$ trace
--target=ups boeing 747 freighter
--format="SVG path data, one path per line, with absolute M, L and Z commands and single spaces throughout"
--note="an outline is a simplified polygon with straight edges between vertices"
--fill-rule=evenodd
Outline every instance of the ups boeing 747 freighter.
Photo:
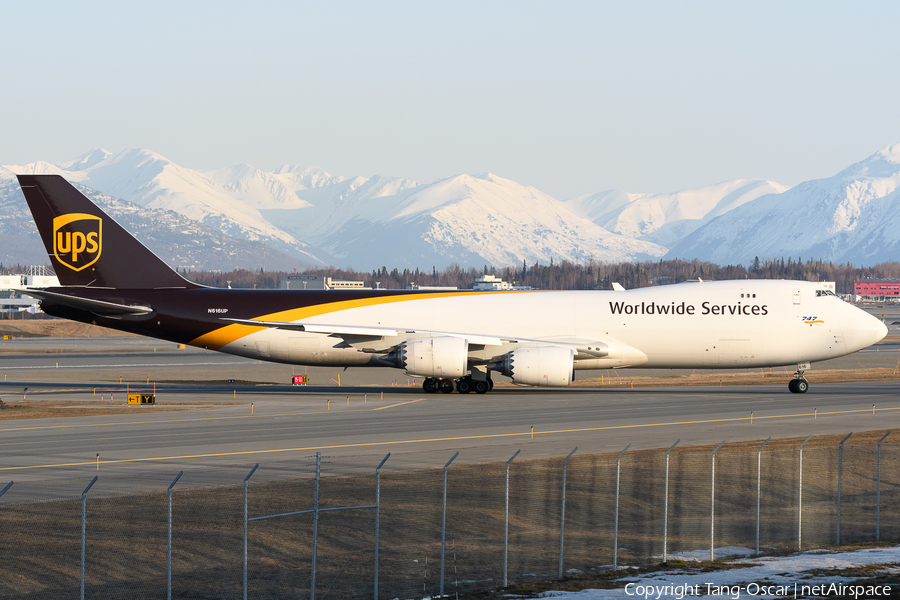
M 518 291 L 472 292 L 242 290 L 208 288 L 191 282 L 176 273 L 59 175 L 19 175 L 19 181 L 62 287 L 26 292 L 40 299 L 42 310 L 51 315 L 245 357 L 296 365 L 392 367 L 423 378 L 425 392 L 485 393 L 492 388 L 491 373 L 498 372 L 525 386 L 569 386 L 577 369 L 637 368 L 721 368 L 797 366 L 788 390 L 803 394 L 809 387 L 804 375 L 809 363 L 842 356 L 875 344 L 888 333 L 884 323 L 836 297 L 817 283 L 799 281 L 749 280 L 690 283 L 624 291 Z

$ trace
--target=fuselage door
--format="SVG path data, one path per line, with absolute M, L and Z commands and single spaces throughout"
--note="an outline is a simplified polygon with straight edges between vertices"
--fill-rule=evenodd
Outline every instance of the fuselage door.
M 793 304 L 796 305 L 800 305 L 801 301 L 800 289 L 794 289 L 792 292 Z

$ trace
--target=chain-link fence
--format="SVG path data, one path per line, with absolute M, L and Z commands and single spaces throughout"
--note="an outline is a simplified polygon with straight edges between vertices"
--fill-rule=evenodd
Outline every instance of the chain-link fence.
M 900 445 L 884 432 L 717 445 L 620 452 L 527 460 L 527 449 L 505 463 L 463 464 L 450 457 L 445 465 L 418 471 L 390 471 L 390 461 L 372 464 L 369 476 L 335 475 L 340 466 L 318 454 L 292 466 L 236 467 L 214 473 L 198 471 L 132 480 L 99 476 L 96 480 L 10 484 L 0 494 L 0 598 L 413 598 L 480 591 L 629 565 L 647 565 L 674 558 L 707 560 L 737 554 L 776 553 L 836 544 L 900 539 Z M 224 475 L 234 479 L 232 485 L 208 485 L 206 481 L 222 481 Z M 56 485 L 61 499 L 50 499 L 49 485 Z

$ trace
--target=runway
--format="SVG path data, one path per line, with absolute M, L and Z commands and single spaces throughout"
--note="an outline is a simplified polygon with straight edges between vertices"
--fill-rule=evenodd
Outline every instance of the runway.
M 28 401 L 73 400 L 95 401 L 97 393 L 115 391 L 124 402 L 124 388 L 156 389 L 161 404 L 210 403 L 208 407 L 172 412 L 135 405 L 131 414 L 84 417 L 0 421 L 0 486 L 13 479 L 17 484 L 1 501 L 77 494 L 98 471 L 103 479 L 125 491 L 165 486 L 178 471 L 185 470 L 184 485 L 203 483 L 239 483 L 255 463 L 262 465 L 254 478 L 277 478 L 308 473 L 316 451 L 326 456 L 326 473 L 369 472 L 390 452 L 386 470 L 442 466 L 459 450 L 458 462 L 506 461 L 517 449 L 523 451 L 517 460 L 567 455 L 577 445 L 579 453 L 619 451 L 631 443 L 633 449 L 667 447 L 680 438 L 682 446 L 848 432 L 900 428 L 900 381 L 812 385 L 808 394 L 789 394 L 783 385 L 660 388 L 625 390 L 498 388 L 488 395 L 426 395 L 396 371 L 384 369 L 310 369 L 311 379 L 331 385 L 293 386 L 271 384 L 290 381 L 292 367 L 249 360 L 149 340 L 82 340 L 77 346 L 52 352 L 59 340 L 42 339 L 15 354 L 0 355 L 0 398 L 20 399 L 28 386 Z M 893 366 L 899 353 L 893 340 L 840 360 L 852 365 Z
M 521 459 L 565 455 L 577 445 L 581 454 L 620 450 L 630 443 L 634 449 L 665 447 L 680 438 L 683 445 L 709 444 L 721 442 L 895 428 L 900 422 L 900 383 L 878 383 L 817 385 L 804 396 L 787 394 L 780 385 L 714 388 L 656 388 L 651 390 L 583 391 L 496 390 L 488 396 L 422 395 L 418 390 L 365 394 L 344 389 L 302 390 L 276 387 L 250 390 L 167 388 L 158 393 L 161 402 L 210 401 L 222 403 L 212 408 L 179 412 L 154 412 L 154 407 L 134 407 L 134 415 L 0 421 L 0 481 L 32 482 L 72 478 L 85 479 L 97 474 L 95 457 L 99 452 L 101 475 L 121 477 L 167 476 L 181 471 L 233 468 L 242 473 L 255 463 L 265 464 L 271 478 L 307 467 L 316 450 L 323 453 L 332 472 L 363 472 L 372 469 L 390 451 L 390 469 L 441 466 L 458 450 L 461 462 L 500 461 L 522 449 Z M 42 399 L 92 397 L 91 389 L 55 391 L 33 395 Z M 221 483 L 236 478 L 225 469 Z

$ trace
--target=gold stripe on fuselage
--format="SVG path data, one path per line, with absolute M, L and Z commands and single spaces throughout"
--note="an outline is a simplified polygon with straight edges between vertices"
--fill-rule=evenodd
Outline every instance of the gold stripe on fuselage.
M 377 296 L 358 299 L 324 303 L 316 305 L 282 311 L 256 317 L 252 320 L 286 322 L 292 322 L 321 315 L 355 308 L 372 306 L 390 303 L 485 294 L 509 294 L 540 293 L 540 291 L 494 291 L 490 292 L 474 291 L 461 291 L 459 292 L 441 292 L 405 295 Z M 262 326 L 258 327 L 242 324 L 230 324 L 203 335 L 189 342 L 191 345 L 210 349 L 217 350 L 237 340 L 267 328 Z

